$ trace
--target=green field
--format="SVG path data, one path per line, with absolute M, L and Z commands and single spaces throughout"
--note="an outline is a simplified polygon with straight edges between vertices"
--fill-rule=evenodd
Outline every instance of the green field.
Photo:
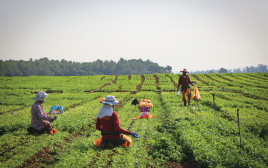
M 261 168 L 268 167 L 268 112 L 268 73 L 245 73 L 233 74 L 204 74 L 190 75 L 190 79 L 197 82 L 198 89 L 200 90 L 201 100 L 197 102 L 193 100 L 190 106 L 184 107 L 181 98 L 176 96 L 176 85 L 178 81 L 178 75 L 168 74 L 134 75 L 130 76 L 124 75 L 117 76 L 109 75 L 56 77 L 52 76 L 6 77 L 0 77 L 0 167 L 85 167 L 180 167 L 213 167 L 240 168 L 244 167 Z M 95 129 L 96 116 L 101 105 L 98 100 L 108 95 L 114 95 L 119 102 L 115 110 L 119 117 L 121 127 L 139 134 L 140 138 L 136 139 L 132 138 L 133 142 L 133 147 L 120 147 L 108 150 L 101 150 L 93 144 L 94 139 L 100 139 L 100 132 Z M 41 90 L 46 91 L 48 96 L 43 106 L 47 114 L 52 105 L 60 105 L 64 107 L 64 112 L 51 125 L 60 132 L 53 135 L 44 134 L 40 135 L 29 135 L 26 129 L 31 125 L 31 106 L 34 102 L 35 94 Z M 139 100 L 148 99 L 155 105 L 150 112 L 157 118 L 132 120 L 132 118 L 140 115 L 139 108 L 130 105 L 134 97 Z M 242 135 L 239 135 L 237 111 L 239 108 L 240 131 Z

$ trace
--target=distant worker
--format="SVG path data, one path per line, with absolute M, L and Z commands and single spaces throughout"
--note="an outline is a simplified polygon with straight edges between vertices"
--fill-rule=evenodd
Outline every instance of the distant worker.
M 183 73 L 179 78 L 178 84 L 178 88 L 177 89 L 178 91 L 181 85 L 182 97 L 182 99 L 184 103 L 184 106 L 186 106 L 188 102 L 188 105 L 190 105 L 191 93 L 190 84 L 193 83 L 197 83 L 195 82 L 191 82 L 189 76 L 186 74 L 189 73 L 184 67 L 183 71 L 179 71 Z M 186 94 L 187 96 L 187 103 L 186 100 Z
M 138 108 L 140 109 L 141 115 L 137 117 L 133 118 L 132 119 L 134 120 L 139 118 L 143 119 L 144 118 L 146 119 L 151 118 L 155 118 L 155 116 L 150 114 L 150 110 L 153 106 L 153 105 L 150 100 L 146 99 L 144 99 L 139 103 Z M 138 99 L 133 99 L 136 100 Z
M 138 134 L 136 133 L 125 130 L 120 127 L 118 116 L 114 111 L 115 106 L 118 102 L 115 98 L 114 96 L 106 96 L 104 101 L 101 101 L 103 105 L 100 109 L 97 115 L 96 129 L 100 130 L 101 132 L 102 138 L 99 140 L 95 140 L 95 145 L 100 146 L 102 149 L 115 147 L 115 146 L 119 145 L 130 146 L 132 145 L 132 141 L 130 137 L 121 134 L 131 135 L 136 138 L 139 138 Z M 97 143 L 100 142 L 100 144 Z
M 50 134 L 57 133 L 58 131 L 51 127 L 51 122 L 55 120 L 56 120 L 56 116 L 52 117 L 53 116 L 47 116 L 47 115 L 44 111 L 42 104 L 43 103 L 45 102 L 45 98 L 47 97 L 47 93 L 43 91 L 41 91 L 36 94 L 35 102 L 32 106 L 31 111 L 31 127 L 30 127 L 27 129 L 29 133 L 44 133 L 46 132 Z

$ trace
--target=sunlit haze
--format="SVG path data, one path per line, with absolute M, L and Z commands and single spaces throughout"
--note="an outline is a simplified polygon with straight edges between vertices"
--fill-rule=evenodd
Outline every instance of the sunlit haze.
M 191 0 L 187 1 L 183 0 L 93 0 L 84 1 L 80 0 L 45 0 L 41 1 L 31 0 L 0 0 L 0 60 L 21 60 L 37 59 L 45 57 L 56 60 L 64 59 L 69 61 L 84 62 L 91 62 L 98 59 L 117 61 L 121 58 L 150 60 L 164 66 L 170 65 L 175 72 L 187 67 L 190 71 L 199 70 L 218 69 L 222 67 L 229 69 L 261 64 L 268 64 L 268 0 Z

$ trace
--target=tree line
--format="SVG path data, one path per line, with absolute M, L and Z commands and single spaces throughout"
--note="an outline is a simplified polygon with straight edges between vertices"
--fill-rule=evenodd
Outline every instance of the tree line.
M 196 71 L 192 71 L 189 73 L 194 74 L 199 74 L 216 73 L 251 73 L 266 72 L 266 73 L 268 72 L 267 65 L 261 64 L 257 64 L 259 65 L 255 67 L 253 66 L 247 66 L 244 68 L 229 69 L 221 68 L 217 70 L 212 70 Z
M 111 60 L 109 61 L 107 60 L 103 61 L 99 59 L 93 62 L 89 62 L 81 63 L 77 62 L 67 61 L 63 59 L 61 61 L 57 60 L 50 60 L 46 58 L 36 59 L 37 60 L 29 59 L 28 61 L 18 60 L 8 60 L 6 61 L 0 60 L 0 76 L 5 76 L 9 77 L 16 76 L 30 76 L 34 75 L 41 76 L 79 76 L 102 75 L 139 75 L 143 74 L 166 73 L 171 73 L 172 67 L 170 66 L 162 67 L 155 63 L 154 63 L 149 60 L 144 61 L 141 59 L 136 59 L 126 60 L 122 58 L 117 62 Z

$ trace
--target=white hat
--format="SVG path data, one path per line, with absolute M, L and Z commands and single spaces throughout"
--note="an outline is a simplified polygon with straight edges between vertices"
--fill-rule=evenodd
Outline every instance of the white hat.
M 102 102 L 102 104 L 108 104 L 113 106 L 117 104 L 118 102 L 115 98 L 114 96 L 109 95 L 105 97 L 105 101 Z
M 35 100 L 36 102 L 39 101 L 44 101 L 44 100 L 48 95 L 46 92 L 42 91 L 41 91 L 37 93 L 36 96 Z

